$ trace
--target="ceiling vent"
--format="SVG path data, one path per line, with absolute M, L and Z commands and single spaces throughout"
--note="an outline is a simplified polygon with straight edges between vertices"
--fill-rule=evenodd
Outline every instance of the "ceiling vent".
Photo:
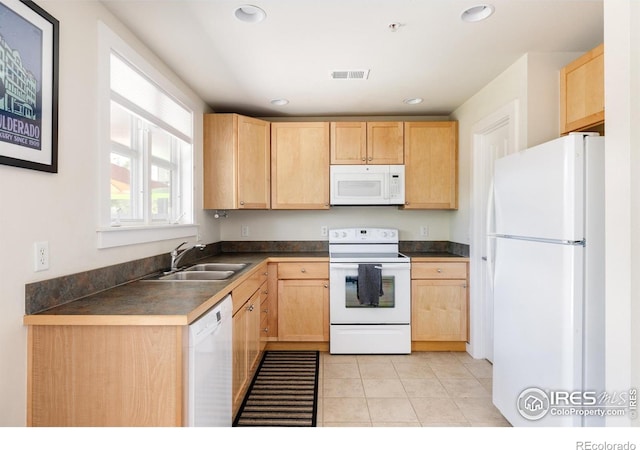
M 365 70 L 336 70 L 331 72 L 331 79 L 356 79 L 361 80 L 368 79 L 369 73 L 369 69 Z

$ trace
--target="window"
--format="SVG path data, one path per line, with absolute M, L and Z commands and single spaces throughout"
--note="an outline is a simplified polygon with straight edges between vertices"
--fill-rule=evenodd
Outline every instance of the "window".
M 195 235 L 193 221 L 193 110 L 180 101 L 174 93 L 180 92 L 102 24 L 101 29 L 101 51 L 103 78 L 101 88 L 105 90 L 103 113 L 104 119 L 103 146 L 104 150 L 102 183 L 109 186 L 101 189 L 102 218 L 99 233 L 99 247 L 106 247 Z M 156 230 L 124 237 L 122 231 L 140 230 Z M 111 231 L 120 236 L 113 239 Z

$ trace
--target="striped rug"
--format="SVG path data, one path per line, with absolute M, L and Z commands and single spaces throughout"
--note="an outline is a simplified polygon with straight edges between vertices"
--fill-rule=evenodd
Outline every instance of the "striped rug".
M 274 426 L 297 427 L 316 427 L 316 413 L 319 361 L 319 351 L 266 351 L 262 359 L 234 422 L 233 426 L 247 426 L 270 427 Z

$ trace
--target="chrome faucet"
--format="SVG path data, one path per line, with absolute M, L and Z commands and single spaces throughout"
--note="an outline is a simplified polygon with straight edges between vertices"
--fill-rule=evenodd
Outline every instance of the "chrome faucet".
M 185 241 L 179 245 L 171 251 L 171 265 L 169 273 L 176 272 L 178 269 L 178 263 L 190 249 L 196 248 L 202 251 L 207 246 L 203 244 L 196 244 L 192 246 L 181 251 L 179 251 L 181 247 L 188 243 Z

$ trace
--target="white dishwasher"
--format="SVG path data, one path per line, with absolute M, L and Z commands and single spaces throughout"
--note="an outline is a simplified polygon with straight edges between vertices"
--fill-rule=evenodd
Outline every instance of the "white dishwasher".
M 230 293 L 197 320 L 188 327 L 188 360 L 186 377 L 185 402 L 186 422 L 189 427 L 210 426 L 232 426 L 232 301 Z

